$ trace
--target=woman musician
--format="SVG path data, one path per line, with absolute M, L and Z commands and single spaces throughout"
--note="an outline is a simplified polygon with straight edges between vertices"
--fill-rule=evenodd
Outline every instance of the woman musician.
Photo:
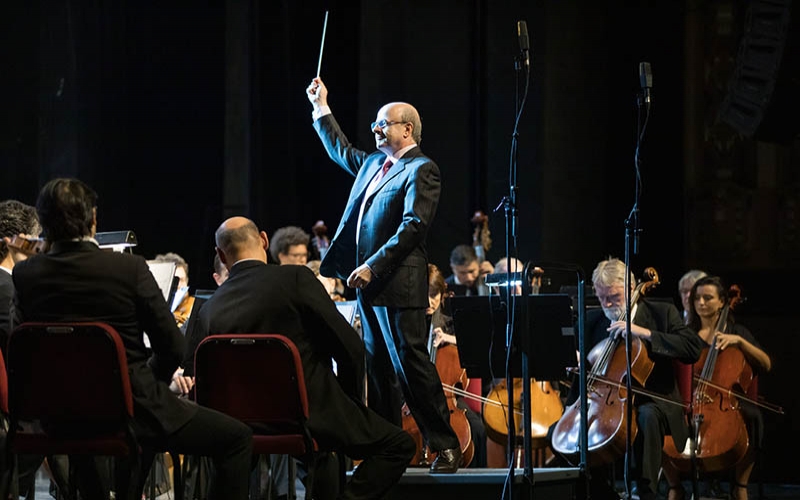
M 729 303 L 729 293 L 719 277 L 705 276 L 696 281 L 691 289 L 688 314 L 688 324 L 702 340 L 705 347 L 722 351 L 733 348 L 739 349 L 755 374 L 768 372 L 771 368 L 771 359 L 763 350 L 751 333 L 745 326 L 734 321 L 732 314 L 728 313 L 727 322 L 730 326 L 723 332 L 718 329 L 719 319 L 725 305 Z M 755 456 L 760 449 L 764 425 L 762 412 L 757 406 L 739 400 L 739 410 L 743 418 L 749 439 L 749 445 L 744 458 L 738 461 L 733 468 L 734 477 L 730 497 L 739 500 L 748 498 L 747 486 L 755 461 Z M 677 500 L 685 497 L 685 492 L 681 486 L 679 472 L 669 460 L 665 460 L 663 465 L 665 477 L 669 483 L 669 500 Z
M 453 320 L 443 312 L 444 301 L 448 295 L 447 285 L 443 276 L 436 265 L 428 264 L 429 306 L 426 311 L 426 317 L 431 335 L 429 345 L 436 348 L 441 345 L 456 344 L 456 338 L 453 334 Z M 481 416 L 474 411 L 467 405 L 462 396 L 456 396 L 456 404 L 461 409 L 466 410 L 466 415 L 470 428 L 474 445 L 474 455 L 469 467 L 478 468 L 486 467 L 486 430 Z

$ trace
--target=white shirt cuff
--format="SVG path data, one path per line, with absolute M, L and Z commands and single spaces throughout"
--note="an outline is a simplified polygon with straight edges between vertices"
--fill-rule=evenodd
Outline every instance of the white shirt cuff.
M 331 114 L 331 110 L 329 106 L 321 106 L 318 108 L 313 110 L 312 113 L 312 117 L 314 121 L 315 121 L 322 117 L 326 115 Z

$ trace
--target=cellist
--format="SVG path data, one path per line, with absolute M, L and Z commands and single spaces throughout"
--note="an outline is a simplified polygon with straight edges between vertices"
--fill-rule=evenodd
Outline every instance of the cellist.
M 438 266 L 428 263 L 428 290 L 429 306 L 426 310 L 426 324 L 432 337 L 430 341 L 432 346 L 437 348 L 441 345 L 451 344 L 455 346 L 457 342 L 453 331 L 452 318 L 444 313 L 443 307 L 445 299 L 449 294 L 447 284 Z M 486 458 L 486 451 L 487 437 L 485 427 L 481 416 L 469 407 L 461 396 L 456 396 L 457 407 L 465 411 L 465 415 L 468 420 L 474 449 L 474 455 L 469 467 L 476 468 L 483 468 L 487 467 Z
M 675 357 L 687 363 L 694 363 L 699 357 L 703 343 L 684 323 L 674 304 L 640 297 L 631 311 L 631 333 L 641 340 L 653 365 L 652 370 L 646 379 L 643 389 L 680 402 L 680 396 L 672 361 Z M 633 398 L 638 429 L 632 448 L 631 475 L 640 500 L 654 499 L 661 462 L 661 453 L 664 436 L 671 433 L 676 441 L 682 444 L 688 437 L 682 407 L 636 393 Z M 626 265 L 617 258 L 609 258 L 598 263 L 592 274 L 594 292 L 600 303 L 601 309 L 587 311 L 585 329 L 587 349 L 609 338 L 625 334 L 627 322 L 623 319 L 626 308 L 625 279 Z M 591 471 L 592 498 L 619 498 L 608 483 L 607 467 L 594 467 Z M 577 384 L 573 384 L 566 403 L 574 402 L 578 397 Z M 631 294 L 635 287 L 635 279 L 631 276 Z M 620 343 L 621 348 L 625 350 L 625 343 Z
M 743 325 L 734 321 L 732 314 L 728 313 L 728 334 L 717 330 L 720 315 L 729 298 L 728 290 L 723 284 L 720 278 L 715 276 L 705 276 L 695 282 L 690 293 L 688 321 L 691 328 L 696 331 L 704 346 L 722 351 L 727 348 L 736 348 L 740 350 L 755 373 L 765 373 L 771 369 L 771 359 L 758 343 L 750 331 Z M 759 449 L 763 431 L 763 417 L 759 408 L 741 400 L 739 408 L 747 429 L 750 445 L 746 454 L 734 467 L 734 480 L 731 497 L 739 500 L 748 498 L 747 486 L 755 461 L 755 452 Z M 684 498 L 685 494 L 681 485 L 679 474 L 669 461 L 664 461 L 663 467 L 665 476 L 669 483 L 669 499 L 676 500 Z

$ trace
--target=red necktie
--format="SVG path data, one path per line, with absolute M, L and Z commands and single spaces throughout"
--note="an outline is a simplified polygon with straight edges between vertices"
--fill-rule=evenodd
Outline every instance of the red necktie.
M 385 162 L 382 167 L 382 176 L 386 176 L 385 175 L 392 166 L 393 164 L 391 160 L 387 158 Z

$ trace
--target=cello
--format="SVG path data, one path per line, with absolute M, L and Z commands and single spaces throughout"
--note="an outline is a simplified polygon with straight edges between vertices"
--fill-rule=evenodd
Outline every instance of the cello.
M 754 374 L 742 351 L 738 348 L 718 349 L 714 346 L 717 332 L 728 333 L 732 327 L 728 319 L 729 312 L 742 301 L 740 288 L 733 284 L 729 290 L 729 298 L 721 310 L 710 339 L 709 347 L 704 348 L 698 361 L 694 364 L 693 375 L 692 414 L 691 419 L 694 437 L 694 450 L 679 452 L 671 439 L 666 439 L 663 451 L 666 457 L 676 469 L 685 473 L 691 471 L 693 453 L 698 471 L 715 472 L 731 468 L 746 454 L 749 444 L 748 433 L 739 409 L 738 399 L 734 391 L 745 393 L 752 382 Z
M 564 409 L 559 391 L 548 381 L 539 381 L 531 377 L 529 391 L 531 402 L 531 447 L 536 450 L 544 450 L 548 445 L 547 436 L 550 426 L 562 416 Z M 493 441 L 501 445 L 505 446 L 508 441 L 509 428 L 507 380 L 502 378 L 491 390 L 483 403 L 482 414 L 488 437 Z M 524 434 L 523 426 L 522 397 L 523 385 L 522 378 L 513 378 L 513 396 L 514 406 L 513 410 L 514 434 L 521 439 Z M 537 294 L 541 287 L 541 282 L 544 271 L 536 266 L 533 271 L 531 286 L 532 294 Z
M 431 360 L 435 365 L 443 386 L 450 389 L 444 391 L 450 415 L 450 424 L 458 438 L 462 454 L 462 466 L 467 468 L 474 456 L 474 444 L 470 426 L 465 410 L 457 406 L 456 395 L 460 391 L 452 389 L 460 387 L 463 391 L 467 386 L 468 380 L 465 369 L 461 367 L 456 346 L 451 344 L 435 346 L 433 342 L 433 332 L 434 326 L 432 321 L 430 329 L 428 346 Z M 401 411 L 402 419 L 402 427 L 414 440 L 416 444 L 416 451 L 408 465 L 414 466 L 428 466 L 435 460 L 437 453 L 430 450 L 407 405 L 404 404 Z
M 627 406 L 632 403 L 633 395 L 628 395 L 626 390 L 627 368 L 626 347 L 622 336 L 604 339 L 591 349 L 586 358 L 592 367 L 587 376 L 587 389 L 588 465 L 592 467 L 610 463 L 626 452 Z M 567 408 L 552 431 L 552 448 L 576 465 L 579 460 L 580 399 Z M 635 336 L 631 336 L 631 374 L 636 384 L 643 387 L 653 368 L 653 363 L 642 340 Z M 645 269 L 644 280 L 636 286 L 631 297 L 631 307 L 651 288 L 659 284 L 658 274 L 653 267 Z M 630 424 L 631 439 L 635 439 L 638 429 L 634 410 Z M 626 311 L 623 311 L 618 320 L 626 320 Z

